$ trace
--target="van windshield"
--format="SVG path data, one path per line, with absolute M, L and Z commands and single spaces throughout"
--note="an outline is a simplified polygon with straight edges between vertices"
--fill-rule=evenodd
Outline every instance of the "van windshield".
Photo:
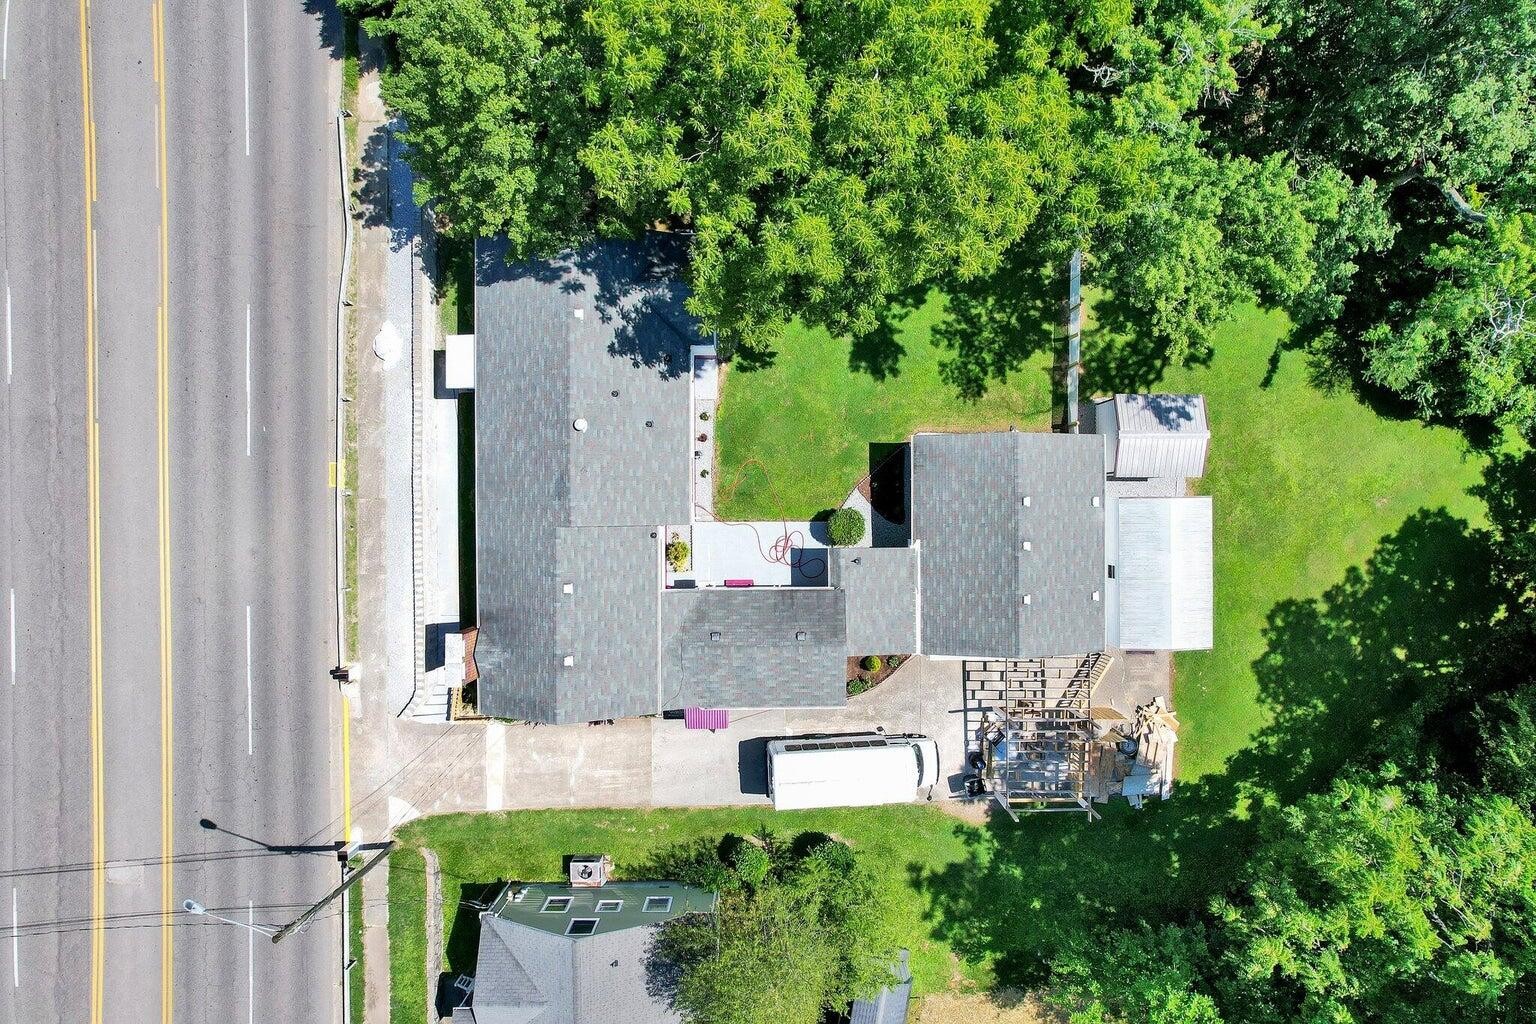
M 914 742 L 911 746 L 917 765 L 918 772 L 917 779 L 917 783 L 920 787 L 925 776 L 923 758 L 921 746 Z

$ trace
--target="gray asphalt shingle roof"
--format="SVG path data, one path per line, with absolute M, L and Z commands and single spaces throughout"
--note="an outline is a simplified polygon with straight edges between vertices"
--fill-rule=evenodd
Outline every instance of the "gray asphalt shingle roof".
M 1021 658 L 1072 654 L 1101 650 L 1104 645 L 1104 438 L 1094 435 L 1011 432 L 976 434 L 917 434 L 912 441 L 912 536 L 921 543 L 922 648 L 924 654 Z
M 845 594 L 829 588 L 713 588 L 662 593 L 662 705 L 665 710 L 693 706 L 723 708 L 843 706 L 846 698 L 846 663 Z
M 513 900 L 514 889 L 504 890 L 491 910 L 481 914 L 471 1018 L 476 1024 L 593 1024 L 623 1021 L 638 1024 L 672 1024 L 680 1019 L 665 993 L 675 968 L 654 958 L 652 947 L 659 925 L 685 914 L 714 911 L 715 893 L 671 882 L 631 882 L 586 889 L 554 884 L 520 887 L 522 899 Z M 566 935 L 570 922 L 579 918 L 596 921 L 591 934 Z M 645 911 L 646 896 L 668 896 L 667 909 L 654 913 Z M 549 896 L 566 897 L 564 909 L 544 910 Z
M 918 648 L 918 602 L 920 571 L 919 551 L 913 547 L 896 548 L 840 548 L 831 550 L 831 585 L 846 593 L 847 615 L 847 653 L 853 657 L 872 654 L 915 653 Z
M 660 544 L 648 534 L 662 524 L 688 521 L 690 475 L 688 349 L 695 339 L 677 273 L 683 247 L 675 239 L 653 235 L 642 242 L 601 244 L 551 261 L 507 265 L 500 244 L 482 239 L 476 251 L 476 572 L 480 631 L 476 647 L 480 709 L 494 716 L 563 723 L 656 711 L 655 604 L 660 586 Z

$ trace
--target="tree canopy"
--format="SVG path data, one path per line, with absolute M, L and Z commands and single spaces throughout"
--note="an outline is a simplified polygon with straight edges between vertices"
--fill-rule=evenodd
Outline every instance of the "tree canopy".
M 808 833 L 785 840 L 766 832 L 750 839 L 729 835 L 722 841 L 690 844 L 664 853 L 652 872 L 718 891 L 718 908 L 713 916 L 678 919 L 665 929 L 657 951 L 680 970 L 672 1000 L 692 1024 L 820 1024 L 827 1012 L 843 1012 L 854 998 L 869 997 L 890 981 L 896 952 L 888 927 L 885 894 L 848 846 L 820 834 Z

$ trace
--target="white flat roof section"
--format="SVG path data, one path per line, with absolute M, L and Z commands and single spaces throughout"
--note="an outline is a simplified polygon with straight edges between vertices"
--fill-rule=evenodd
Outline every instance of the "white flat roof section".
M 1121 498 L 1117 503 L 1118 547 L 1115 584 L 1118 607 L 1118 637 L 1111 637 L 1111 645 L 1127 650 L 1204 650 L 1213 647 L 1213 523 L 1211 498 L 1200 496 L 1171 498 Z
M 1095 410 L 1095 431 L 1107 437 L 1113 458 L 1109 461 L 1111 475 L 1122 478 L 1148 478 L 1159 477 L 1200 478 L 1204 473 L 1210 434 L 1203 395 L 1147 394 L 1116 394 L 1112 403 L 1097 404 Z
M 446 335 L 445 342 L 444 387 L 453 390 L 469 390 L 475 387 L 475 336 L 471 334 Z

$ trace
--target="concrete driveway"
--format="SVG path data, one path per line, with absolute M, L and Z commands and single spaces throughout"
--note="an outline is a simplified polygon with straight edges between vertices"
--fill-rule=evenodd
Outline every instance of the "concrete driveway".
M 868 731 L 882 725 L 888 733 L 920 732 L 936 739 L 952 789 L 957 789 L 964 756 L 960 662 L 913 658 L 871 691 L 850 700 L 845 708 L 816 710 L 765 710 L 732 712 L 730 728 L 714 733 L 684 729 L 682 721 L 647 718 L 621 720 L 611 725 L 543 726 L 498 723 L 427 726 L 396 722 L 389 752 L 396 768 L 363 798 L 377 814 L 387 811 L 391 826 L 418 815 L 462 811 L 545 808 L 707 806 L 767 804 L 764 780 L 764 746 L 769 738 L 803 734 Z M 945 797 L 942 785 L 934 791 L 935 801 Z

